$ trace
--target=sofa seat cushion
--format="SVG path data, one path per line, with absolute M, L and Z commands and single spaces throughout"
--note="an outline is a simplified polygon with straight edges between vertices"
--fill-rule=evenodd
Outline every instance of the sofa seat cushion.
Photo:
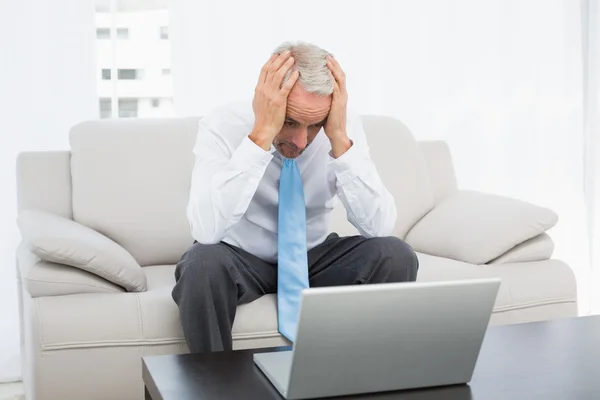
M 474 279 L 499 277 L 502 281 L 493 311 L 497 313 L 539 306 L 567 303 L 576 303 L 576 288 L 574 274 L 566 264 L 558 260 L 550 260 L 531 262 L 484 265 L 478 265 L 425 254 L 418 253 L 419 262 L 418 281 L 422 282 L 451 280 Z
M 171 292 L 175 283 L 174 274 L 175 265 L 143 267 L 147 279 L 148 291 L 140 293 L 89 293 L 66 296 L 42 297 L 36 298 L 38 307 L 40 340 L 42 349 L 47 350 L 110 346 L 166 345 L 185 341 L 181 327 L 178 309 L 171 296 Z M 234 348 L 236 343 L 254 339 L 281 338 L 281 342 L 269 342 L 279 346 L 285 343 L 277 330 L 276 301 L 275 295 L 267 295 L 251 303 L 239 306 L 233 328 Z
M 180 322 L 178 309 L 171 296 L 171 292 L 174 285 L 174 265 L 143 267 L 147 277 L 148 291 L 140 293 L 95 293 L 37 298 L 41 347 L 45 350 L 83 347 L 158 345 L 181 343 L 185 341 Z M 574 276 L 568 266 L 556 260 L 509 264 L 477 265 L 418 253 L 420 266 L 418 276 L 420 282 L 500 277 L 502 282 L 494 309 L 495 314 L 515 310 L 575 303 L 576 297 Z M 251 303 L 239 306 L 233 328 L 234 348 L 254 347 L 253 339 L 269 339 L 268 346 L 287 344 L 277 330 L 276 295 L 267 295 Z
M 155 315 L 148 315 L 146 327 L 146 337 L 149 333 L 154 338 L 164 338 L 173 337 L 185 340 L 181 329 L 178 309 L 170 294 L 175 284 L 174 272 L 175 266 L 169 266 L 153 266 L 144 268 L 150 289 L 149 293 L 139 294 L 140 302 L 148 306 L 146 310 L 161 310 Z M 280 335 L 277 329 L 276 295 L 267 295 L 251 303 L 240 305 L 237 310 L 233 328 L 233 340 L 237 340 L 270 337 L 279 337 Z M 165 316 L 169 316 L 168 320 L 164 323 Z

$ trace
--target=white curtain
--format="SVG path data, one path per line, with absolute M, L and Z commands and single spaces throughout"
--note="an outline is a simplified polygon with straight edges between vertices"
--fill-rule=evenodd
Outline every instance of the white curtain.
M 600 263 L 600 223 L 600 0 L 584 0 L 582 4 L 583 23 L 582 30 L 583 34 L 584 62 L 584 131 L 586 158 L 585 166 L 586 170 L 585 179 L 586 198 L 588 205 L 590 223 L 589 229 L 591 248 L 591 256 L 595 266 L 592 270 L 592 307 L 595 312 L 600 312 Z
M 251 99 L 260 68 L 276 45 L 285 40 L 302 40 L 315 43 L 334 53 L 347 73 L 350 106 L 361 113 L 387 114 L 403 120 L 418 139 L 442 139 L 448 142 L 452 151 L 461 187 L 511 196 L 551 208 L 559 214 L 560 222 L 550 233 L 557 244 L 554 256 L 569 263 L 578 279 L 582 313 L 588 313 L 592 305 L 592 289 L 600 293 L 600 286 L 592 287 L 592 233 L 595 226 L 592 212 L 600 216 L 600 195 L 594 196 L 599 152 L 598 111 L 590 112 L 589 83 L 598 79 L 598 18 L 591 20 L 589 11 L 597 10 L 597 1 L 547 0 L 437 0 L 420 1 L 372 0 L 367 1 L 311 0 L 296 2 L 273 0 L 236 1 L 230 0 L 172 0 L 171 19 L 175 108 L 178 115 L 202 115 L 218 104 L 241 99 Z M 593 68 L 583 68 L 592 53 L 596 54 Z
M 15 168 L 16 157 L 19 151 L 68 149 L 68 129 L 79 121 L 98 117 L 94 69 L 94 3 L 87 0 L 10 0 L 1 0 L 0 6 L 0 106 L 2 117 L 0 123 L 0 253 L 0 383 L 21 379 L 19 333 L 15 263 L 15 251 L 20 238 L 15 222 L 17 214 Z

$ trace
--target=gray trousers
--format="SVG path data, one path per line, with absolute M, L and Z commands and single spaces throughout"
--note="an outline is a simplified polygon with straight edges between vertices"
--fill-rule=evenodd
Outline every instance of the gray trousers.
M 208 245 L 196 243 L 184 254 L 175 271 L 176 284 L 171 295 L 179 308 L 181 322 L 189 349 L 193 353 L 232 350 L 232 328 L 237 305 L 251 302 L 266 294 L 277 292 L 277 267 L 237 247 L 222 242 L 217 244 Z M 332 233 L 323 243 L 308 252 L 309 283 L 311 287 L 412 281 L 416 281 L 419 260 L 409 245 L 396 237 L 366 238 L 361 236 L 341 237 Z

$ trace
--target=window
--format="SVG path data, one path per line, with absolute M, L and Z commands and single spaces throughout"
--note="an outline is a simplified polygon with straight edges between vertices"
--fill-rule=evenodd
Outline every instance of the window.
M 92 0 L 95 4 L 96 54 L 98 109 L 100 118 L 141 118 L 170 117 L 174 116 L 174 110 L 170 53 L 168 0 Z
M 97 39 L 110 39 L 111 37 L 111 33 L 110 28 L 105 27 L 101 27 L 96 29 L 96 33 Z M 127 28 L 117 28 L 116 30 L 118 39 L 128 39 L 129 37 L 129 29 Z
M 100 98 L 99 102 L 100 108 L 100 118 L 111 118 L 112 111 L 111 100 L 110 98 Z
M 144 71 L 140 69 L 118 69 L 117 74 L 119 80 L 139 80 L 143 79 Z M 112 75 L 111 73 L 111 69 L 101 69 L 102 80 L 110 80 Z
M 110 39 L 110 28 L 106 28 L 102 27 L 96 29 L 96 35 L 97 39 Z
M 119 118 L 134 118 L 138 116 L 138 98 L 120 98 L 118 102 L 119 112 Z
M 143 70 L 137 69 L 119 69 L 118 72 L 118 79 L 121 80 L 138 80 L 142 79 L 143 75 Z
M 127 28 L 117 28 L 117 38 L 120 39 L 128 39 L 129 37 L 129 29 Z
M 169 31 L 168 27 L 160 27 L 160 39 L 163 40 L 168 40 L 169 38 Z

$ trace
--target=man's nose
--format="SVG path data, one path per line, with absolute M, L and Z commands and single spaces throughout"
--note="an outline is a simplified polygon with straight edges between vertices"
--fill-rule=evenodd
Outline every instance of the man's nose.
M 307 136 L 308 132 L 304 129 L 301 129 L 293 136 L 291 141 L 299 150 L 303 150 L 306 147 L 307 143 Z

